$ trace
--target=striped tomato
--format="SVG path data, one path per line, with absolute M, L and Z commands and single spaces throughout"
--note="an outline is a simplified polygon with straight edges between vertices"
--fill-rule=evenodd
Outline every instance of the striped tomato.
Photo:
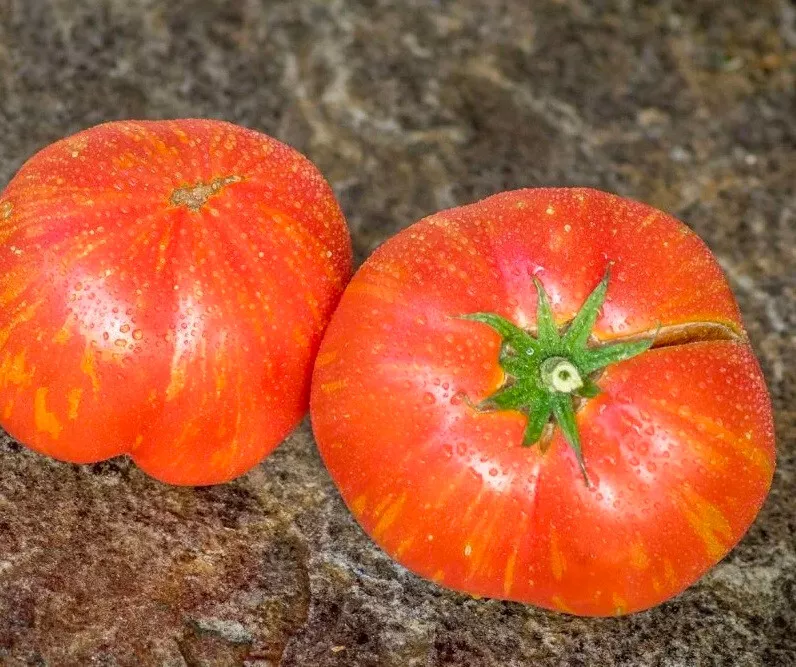
M 349 284 L 322 344 L 313 375 L 311 413 L 320 451 L 348 506 L 364 528 L 391 556 L 417 573 L 443 585 L 477 595 L 516 600 L 579 615 L 625 614 L 661 603 L 694 582 L 729 551 L 751 524 L 766 496 L 774 468 L 774 440 L 769 396 L 730 290 L 717 263 L 702 241 L 678 220 L 645 205 L 588 189 L 540 189 L 503 193 L 476 204 L 438 213 L 408 228 L 378 249 Z
M 0 422 L 12 435 L 35 450 L 66 461 L 92 462 L 127 453 L 150 475 L 175 484 L 211 484 L 231 479 L 255 465 L 295 427 L 307 408 L 312 363 L 324 329 L 349 276 L 352 252 L 345 221 L 328 184 L 306 158 L 272 138 L 228 123 L 201 119 L 164 122 L 117 122 L 99 126 L 51 145 L 25 164 L 0 197 Z

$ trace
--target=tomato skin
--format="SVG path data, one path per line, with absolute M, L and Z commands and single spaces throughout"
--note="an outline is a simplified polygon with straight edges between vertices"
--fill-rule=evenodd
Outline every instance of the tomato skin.
M 771 406 L 761 372 L 745 337 L 736 303 L 717 264 L 704 244 L 680 222 L 647 206 L 586 189 L 538 189 L 506 193 L 421 220 L 380 247 L 352 279 L 329 326 L 316 361 L 311 398 L 312 421 L 321 454 L 344 499 L 363 528 L 391 556 L 415 572 L 448 587 L 478 595 L 514 600 L 574 614 L 600 616 L 629 613 L 656 605 L 679 593 L 722 558 L 744 534 L 762 505 L 771 482 L 775 457 Z M 704 341 L 660 347 L 607 368 L 597 381 L 603 392 L 576 412 L 590 484 L 585 484 L 573 452 L 557 428 L 547 450 L 521 447 L 526 416 L 513 410 L 478 412 L 471 406 L 491 395 L 505 380 L 498 359 L 500 336 L 487 326 L 457 317 L 472 312 L 494 312 L 530 330 L 535 326 L 536 294 L 530 277 L 537 274 L 550 294 L 557 324 L 568 322 L 611 262 L 608 296 L 593 333 L 601 341 L 651 333 L 659 327 L 691 326 Z M 699 322 L 721 325 L 726 339 L 711 340 Z
M 324 329 L 350 275 L 352 254 L 346 222 L 329 186 L 309 160 L 287 146 L 260 133 L 220 121 L 182 120 L 155 122 L 114 122 L 92 128 L 45 148 L 26 163 L 0 196 L 0 421 L 12 436 L 39 452 L 70 462 L 92 462 L 127 453 L 149 474 L 167 483 L 191 485 L 220 483 L 240 475 L 261 460 L 295 427 L 307 410 L 312 363 Z

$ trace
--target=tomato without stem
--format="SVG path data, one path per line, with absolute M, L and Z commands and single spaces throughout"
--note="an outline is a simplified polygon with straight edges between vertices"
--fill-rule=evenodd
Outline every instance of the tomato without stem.
M 156 122 L 116 122 L 98 126 L 49 146 L 25 164 L 0 197 L 0 421 L 12 435 L 35 450 L 66 461 L 92 462 L 127 453 L 150 475 L 175 484 L 209 484 L 229 480 L 255 465 L 293 429 L 307 409 L 312 363 L 323 331 L 350 274 L 352 253 L 345 221 L 328 184 L 305 157 L 270 137 L 227 123 L 203 119 Z
M 747 530 L 767 494 L 774 468 L 774 441 L 770 403 L 761 372 L 747 340 L 735 301 L 717 263 L 700 239 L 680 222 L 646 205 L 588 189 L 540 189 L 503 193 L 476 204 L 438 213 L 406 229 L 377 250 L 350 282 L 321 346 L 313 377 L 311 415 L 320 451 L 348 506 L 366 531 L 393 557 L 412 570 L 443 585 L 477 595 L 516 600 L 579 615 L 620 615 L 656 605 L 683 590 L 725 555 Z

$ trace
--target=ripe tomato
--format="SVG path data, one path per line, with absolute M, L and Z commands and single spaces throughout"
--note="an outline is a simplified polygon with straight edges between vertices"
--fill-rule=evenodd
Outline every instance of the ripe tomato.
M 761 372 L 745 335 L 737 306 L 717 263 L 700 239 L 679 221 L 645 205 L 588 189 L 539 189 L 502 193 L 479 203 L 435 214 L 406 229 L 377 250 L 350 282 L 321 345 L 313 377 L 311 415 L 320 451 L 348 506 L 364 528 L 391 556 L 417 573 L 446 586 L 477 595 L 516 600 L 580 615 L 618 615 L 651 607 L 680 592 L 725 555 L 747 530 L 767 494 L 774 467 L 774 441 L 770 403 Z
M 116 122 L 98 126 L 51 145 L 28 161 L 0 196 L 0 420 L 10 434 L 37 451 L 70 462 L 92 462 L 127 453 L 150 475 L 174 484 L 213 484 L 231 479 L 255 465 L 293 429 L 307 409 L 312 363 L 323 331 L 350 275 L 352 253 L 345 220 L 328 184 L 305 157 L 270 137 L 220 121 L 181 120 L 164 122 Z

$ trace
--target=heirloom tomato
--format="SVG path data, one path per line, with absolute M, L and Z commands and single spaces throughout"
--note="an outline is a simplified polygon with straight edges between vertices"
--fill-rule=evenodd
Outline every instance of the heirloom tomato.
M 221 121 L 180 120 L 157 122 L 113 122 L 84 131 L 45 148 L 26 163 L 0 196 L 0 422 L 13 437 L 39 452 L 70 462 L 92 462 L 128 453 L 143 470 L 162 481 L 178 484 L 210 484 L 229 480 L 255 465 L 295 427 L 307 409 L 312 363 L 324 329 L 351 273 L 351 247 L 345 220 L 328 184 L 307 158 L 268 136 Z
M 313 376 L 311 416 L 321 454 L 346 503 L 366 531 L 394 558 L 415 572 L 445 586 L 473 594 L 520 601 L 579 615 L 620 615 L 656 605 L 684 589 L 724 556 L 746 531 L 763 503 L 775 469 L 772 418 L 767 389 L 743 328 L 737 305 L 716 261 L 701 240 L 682 223 L 648 206 L 589 189 L 537 189 L 504 193 L 475 204 L 437 213 L 406 229 L 377 250 L 350 282 L 321 345 Z

